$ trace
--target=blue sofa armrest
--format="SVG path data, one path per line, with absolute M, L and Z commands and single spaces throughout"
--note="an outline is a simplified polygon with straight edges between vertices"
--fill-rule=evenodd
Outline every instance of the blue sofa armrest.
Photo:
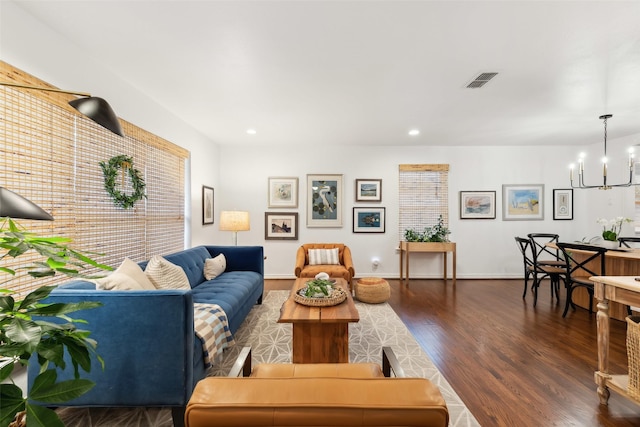
M 54 290 L 46 301 L 66 303 L 84 301 L 96 301 L 102 303 L 102 307 L 71 313 L 72 317 L 86 320 L 89 324 L 80 324 L 79 328 L 91 331 L 90 337 L 97 341 L 97 352 L 104 359 L 105 367 L 103 371 L 99 362 L 93 358 L 91 373 L 81 375 L 95 382 L 95 387 L 83 396 L 65 403 L 65 406 L 184 406 L 188 402 L 195 384 L 200 378 L 194 378 L 194 341 L 193 300 L 191 291 L 178 290 L 110 291 L 80 288 L 94 286 L 87 282 L 75 281 Z M 67 369 L 58 374 L 58 380 L 73 379 L 73 369 L 68 359 Z M 28 374 L 30 387 L 38 371 L 37 363 L 30 363 Z
M 213 258 L 221 253 L 225 256 L 227 264 L 226 271 L 255 271 L 264 277 L 264 254 L 262 246 L 205 246 Z

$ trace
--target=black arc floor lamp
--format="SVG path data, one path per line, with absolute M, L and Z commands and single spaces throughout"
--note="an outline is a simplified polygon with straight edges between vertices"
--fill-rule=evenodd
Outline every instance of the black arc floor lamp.
M 10 82 L 0 82 L 0 85 L 21 88 L 76 95 L 84 97 L 70 101 L 69 104 L 78 111 L 98 124 L 120 136 L 124 136 L 119 120 L 111 107 L 106 100 L 98 97 L 94 97 L 87 93 L 63 90 L 51 88 L 31 86 Z
M 40 207 L 27 199 L 3 187 L 0 187 L 0 217 L 5 217 L 21 219 L 46 220 L 54 221 L 54 218 Z

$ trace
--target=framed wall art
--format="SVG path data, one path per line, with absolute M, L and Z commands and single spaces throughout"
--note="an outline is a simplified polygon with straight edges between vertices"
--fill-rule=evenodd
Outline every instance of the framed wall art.
M 353 233 L 384 233 L 386 220 L 385 217 L 385 207 L 353 207 Z
M 381 202 L 381 191 L 382 179 L 356 179 L 355 186 L 356 202 Z
M 204 186 L 202 188 L 202 221 L 203 225 L 210 224 L 214 224 L 214 189 L 210 187 Z
M 534 184 L 532 185 L 503 185 L 503 220 L 544 220 L 544 184 Z
M 342 227 L 343 176 L 340 174 L 309 174 L 307 177 L 307 227 Z
M 553 220 L 573 220 L 573 189 L 553 189 Z
M 268 177 L 268 208 L 298 208 L 298 177 Z
M 294 212 L 265 212 L 265 240 L 298 240 L 298 213 Z
M 460 191 L 460 219 L 496 219 L 496 191 Z

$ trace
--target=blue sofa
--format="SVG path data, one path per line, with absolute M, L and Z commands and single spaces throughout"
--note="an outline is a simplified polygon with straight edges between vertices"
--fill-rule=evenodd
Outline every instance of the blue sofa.
M 105 360 L 104 372 L 97 360 L 93 360 L 91 372 L 82 376 L 96 383 L 95 387 L 83 396 L 68 402 L 63 406 L 130 407 L 140 406 L 155 407 L 173 407 L 174 424 L 181 425 L 184 411 L 196 383 L 206 376 L 202 346 L 194 331 L 193 304 L 197 302 L 218 304 L 226 313 L 231 332 L 235 333 L 254 305 L 261 303 L 264 289 L 264 263 L 263 248 L 258 246 L 201 246 L 163 256 L 166 260 L 183 268 L 190 282 L 192 290 L 97 290 L 92 282 L 76 280 L 61 285 L 52 292 L 46 302 L 98 301 L 104 305 L 96 309 L 80 311 L 74 315 L 89 322 L 79 328 L 91 330 L 91 337 L 98 342 L 98 354 Z M 223 253 L 227 263 L 225 272 L 212 280 L 206 281 L 203 272 L 205 260 L 216 256 Z M 57 376 L 60 380 L 73 378 L 73 370 L 69 362 L 67 368 Z M 38 363 L 30 363 L 28 373 L 30 385 L 38 370 Z M 146 261 L 139 264 L 144 269 Z

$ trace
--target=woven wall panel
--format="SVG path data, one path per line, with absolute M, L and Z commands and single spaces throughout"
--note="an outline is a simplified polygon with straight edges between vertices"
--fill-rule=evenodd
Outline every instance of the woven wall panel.
M 88 253 L 101 262 L 116 268 L 126 256 L 135 261 L 148 259 L 155 254 L 165 254 L 181 250 L 184 245 L 184 213 L 185 159 L 190 155 L 188 151 L 122 120 L 125 138 L 116 135 L 76 112 L 66 104 L 73 96 L 0 86 L 0 185 L 5 187 L 31 200 L 53 215 L 56 221 L 16 220 L 19 224 L 41 235 L 70 237 L 73 241 L 72 247 Z M 121 154 L 129 155 L 145 180 L 147 198 L 137 202 L 131 210 L 116 206 L 104 188 L 104 177 L 99 163 Z M 12 279 L 1 272 L 0 287 L 14 289 L 23 294 L 36 287 L 70 280 L 64 276 L 35 280 L 25 275 Z M 38 86 L 51 86 L 0 61 L 0 78 Z M 42 259 L 37 254 L 25 255 L 14 260 L 4 259 L 0 261 L 3 266 L 14 267 Z M 125 170 L 121 169 L 117 188 L 128 194 L 132 191 L 130 179 Z M 95 269 L 87 273 L 98 273 Z

